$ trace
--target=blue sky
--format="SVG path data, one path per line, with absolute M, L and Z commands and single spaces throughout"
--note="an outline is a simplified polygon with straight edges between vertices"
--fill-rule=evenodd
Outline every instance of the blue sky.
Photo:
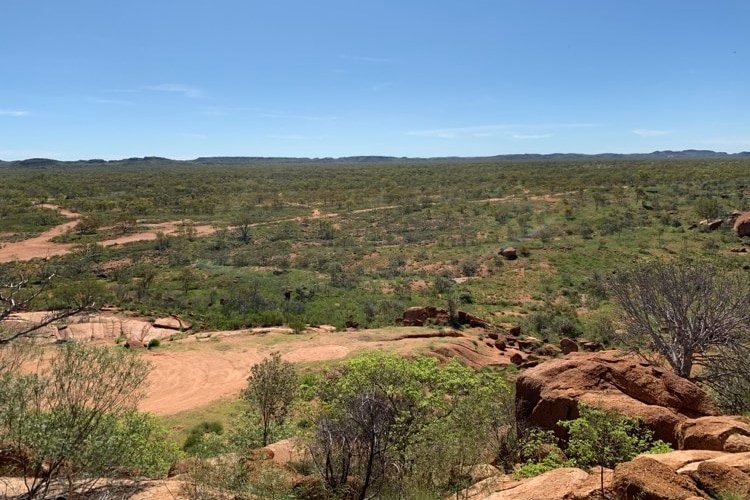
M 638 152 L 692 148 L 736 152 L 750 149 L 750 3 L 746 0 L 465 0 L 461 1 L 201 0 L 0 0 L 0 159 L 8 160 L 42 156 L 69 160 L 155 155 L 181 159 L 220 155 L 333 157 L 355 155 L 431 156 L 571 152 Z

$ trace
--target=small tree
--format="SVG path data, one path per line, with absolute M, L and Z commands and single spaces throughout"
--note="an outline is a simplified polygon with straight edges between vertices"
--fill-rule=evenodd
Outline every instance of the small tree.
M 298 383 L 295 369 L 292 363 L 283 360 L 279 352 L 273 352 L 270 357 L 252 367 L 247 387 L 243 390 L 242 397 L 258 412 L 262 426 L 262 445 L 267 446 L 273 425 L 283 425 L 295 399 Z
M 569 439 L 566 451 L 567 456 L 573 460 L 577 466 L 587 468 L 600 466 L 600 482 L 602 499 L 604 497 L 604 468 L 613 468 L 618 464 L 630 460 L 640 453 L 669 451 L 669 446 L 661 441 L 654 442 L 652 432 L 640 426 L 638 421 L 610 410 L 595 408 L 579 403 L 580 418 L 568 421 L 562 421 L 558 424 L 569 431 Z
M 707 263 L 680 260 L 676 262 L 659 261 L 642 263 L 616 273 L 610 282 L 610 289 L 621 310 L 620 318 L 627 334 L 621 338 L 626 344 L 653 362 L 666 361 L 678 375 L 717 386 L 727 374 L 722 368 L 727 358 L 741 359 L 750 364 L 748 345 L 750 338 L 750 292 L 748 271 L 725 271 Z M 693 370 L 696 365 L 704 370 Z

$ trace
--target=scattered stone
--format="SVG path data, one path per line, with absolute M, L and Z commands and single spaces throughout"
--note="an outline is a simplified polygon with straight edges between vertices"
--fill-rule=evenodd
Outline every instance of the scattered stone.
M 503 339 L 499 339 L 494 342 L 494 346 L 498 349 L 502 351 L 505 351 L 507 347 L 506 343 Z
M 735 253 L 747 253 L 747 248 L 745 247 L 738 247 L 730 249 L 730 252 Z
M 513 325 L 509 330 L 509 334 L 513 336 L 517 336 L 521 335 L 522 332 L 521 327 L 520 325 Z
M 527 354 L 519 351 L 515 351 L 510 357 L 510 362 L 517 366 L 520 366 L 526 362 L 527 362 L 528 358 Z
M 492 339 L 493 340 L 498 340 L 499 338 L 499 334 L 496 332 L 488 332 L 487 334 L 488 338 Z
M 577 343 L 573 340 L 569 338 L 562 338 L 560 341 L 560 346 L 561 352 L 565 355 L 569 354 L 572 352 L 578 352 L 579 348 Z

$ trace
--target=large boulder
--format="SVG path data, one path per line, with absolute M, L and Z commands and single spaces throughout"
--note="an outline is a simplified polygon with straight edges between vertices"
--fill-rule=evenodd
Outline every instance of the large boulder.
M 678 431 L 680 449 L 696 449 L 721 451 L 725 449 L 725 444 L 730 436 L 736 435 L 743 436 L 750 436 L 750 425 L 745 418 L 737 416 L 710 416 L 688 420 L 680 424 Z
M 750 498 L 750 476 L 733 467 L 719 463 L 709 461 L 700 463 L 695 472 L 691 472 L 689 476 L 698 486 L 702 490 L 715 498 L 722 494 L 726 494 L 730 492 L 744 499 Z
M 719 412 L 708 395 L 695 385 L 669 371 L 648 364 L 635 357 L 615 351 L 592 352 L 572 352 L 565 357 L 547 361 L 520 374 L 516 383 L 516 403 L 518 419 L 534 426 L 552 430 L 561 438 L 566 438 L 564 430 L 557 425 L 557 421 L 574 419 L 579 416 L 578 406 L 579 402 L 610 409 L 641 420 L 643 424 L 654 432 L 656 438 L 664 440 L 676 447 L 678 443 L 677 426 L 688 419 L 714 415 Z
M 746 212 L 736 218 L 733 228 L 736 233 L 739 237 L 750 237 L 750 212 Z
M 612 488 L 615 493 L 615 498 L 631 500 L 685 500 L 691 497 L 704 497 L 688 477 L 677 473 L 669 467 L 653 459 L 641 456 L 629 462 L 620 464 L 615 468 Z

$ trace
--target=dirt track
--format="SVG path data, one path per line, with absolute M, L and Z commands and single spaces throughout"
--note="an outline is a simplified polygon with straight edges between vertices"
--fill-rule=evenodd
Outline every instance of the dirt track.
M 63 255 L 71 251 L 76 245 L 71 243 L 59 243 L 50 241 L 54 238 L 62 235 L 75 227 L 78 222 L 79 214 L 48 204 L 43 204 L 39 206 L 56 211 L 70 220 L 51 229 L 35 237 L 20 241 L 0 244 L 0 262 L 25 261 L 40 258 L 44 259 L 54 256 Z M 146 230 L 98 242 L 105 247 L 139 241 L 157 240 L 158 233 L 171 234 L 177 234 L 183 225 L 183 221 L 171 221 L 167 222 L 146 225 Z M 214 228 L 209 225 L 193 226 L 196 236 L 205 236 L 214 232 Z

